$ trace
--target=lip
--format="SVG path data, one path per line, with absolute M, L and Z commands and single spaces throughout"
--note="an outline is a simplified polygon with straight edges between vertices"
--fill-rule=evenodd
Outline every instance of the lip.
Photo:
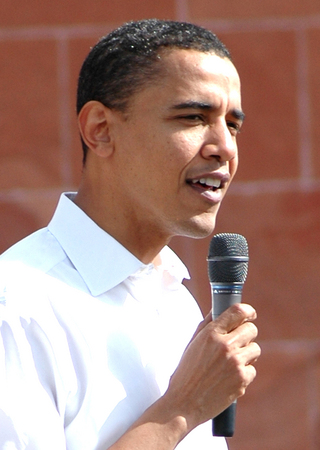
M 188 177 L 186 181 L 189 186 L 199 195 L 199 194 L 211 203 L 217 203 L 221 202 L 225 192 L 227 186 L 229 182 L 231 177 L 229 173 L 217 172 L 206 172 L 208 173 L 203 173 L 195 175 L 196 176 L 192 175 L 192 177 Z M 220 187 L 212 189 L 212 187 L 201 186 L 200 183 L 195 184 L 192 180 L 199 180 L 203 178 L 211 178 L 215 180 L 220 180 Z

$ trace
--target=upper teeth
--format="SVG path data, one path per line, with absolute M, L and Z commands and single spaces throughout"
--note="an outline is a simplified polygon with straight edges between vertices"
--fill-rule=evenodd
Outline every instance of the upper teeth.
M 202 184 L 212 187 L 216 187 L 216 188 L 220 187 L 220 180 L 207 177 L 208 178 L 194 179 L 191 181 L 194 183 L 200 182 Z

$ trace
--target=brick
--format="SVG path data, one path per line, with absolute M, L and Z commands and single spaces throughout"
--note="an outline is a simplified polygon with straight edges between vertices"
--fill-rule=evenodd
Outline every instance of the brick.
M 318 228 L 320 194 L 289 194 L 259 195 L 243 198 L 230 194 L 220 213 L 216 232 L 239 232 L 248 238 L 250 258 L 248 279 L 245 285 L 243 300 L 254 305 L 259 313 L 256 322 L 259 329 L 258 341 L 262 348 L 262 355 L 257 363 L 257 377 L 244 396 L 238 400 L 236 431 L 234 437 L 228 440 L 230 450 L 282 449 L 299 450 L 303 448 L 319 448 L 318 430 L 319 426 L 320 372 L 319 356 L 320 348 L 318 319 L 320 312 L 318 303 L 318 285 L 320 238 Z M 192 241 L 185 238 L 174 238 L 173 247 L 189 267 L 193 278 L 187 285 L 202 304 L 205 314 L 210 310 L 210 294 L 208 286 L 206 257 L 210 238 Z
M 231 199 L 233 205 L 230 211 L 228 224 L 234 223 L 234 228 L 247 237 L 250 247 L 251 259 L 248 279 L 245 289 L 245 297 L 247 301 L 252 302 L 259 312 L 258 321 L 261 339 L 274 338 L 285 339 L 307 338 L 311 339 L 317 337 L 319 333 L 318 319 L 320 312 L 320 306 L 318 300 L 318 275 L 320 267 L 319 253 L 320 249 L 320 231 L 318 225 L 320 217 L 319 208 L 320 193 L 293 193 L 289 192 L 275 195 L 262 194 L 253 199 L 243 198 Z M 239 214 L 241 210 L 246 212 L 239 221 Z
M 0 70 L 0 130 L 1 138 L 0 161 L 0 215 L 1 219 L 0 252 L 19 239 L 45 225 L 50 219 L 61 190 L 68 186 L 77 186 L 81 172 L 81 150 L 76 121 L 75 106 L 76 81 L 81 64 L 89 49 L 99 37 L 124 21 L 146 17 L 175 18 L 179 8 L 179 15 L 213 28 L 231 50 L 242 80 L 243 106 L 247 116 L 243 131 L 239 136 L 240 166 L 234 184 L 222 205 L 215 232 L 237 232 L 245 235 L 249 243 L 250 258 L 248 279 L 244 288 L 243 300 L 253 304 L 258 312 L 259 341 L 263 352 L 257 364 L 258 376 L 244 397 L 238 400 L 236 435 L 229 442 L 230 450 L 319 449 L 320 445 L 318 434 L 320 422 L 319 306 L 320 236 L 320 194 L 317 189 L 304 191 L 301 187 L 302 176 L 309 176 L 312 181 L 319 182 L 320 162 L 318 151 L 320 132 L 317 121 L 320 100 L 319 21 L 320 6 L 318 0 L 307 0 L 303 2 L 264 0 L 223 1 L 191 0 L 155 2 L 99 0 L 93 3 L 70 0 L 52 2 L 11 0 L 0 4 L 0 49 L 3 60 Z M 211 299 L 206 260 L 210 237 L 203 240 L 173 239 L 173 247 L 189 267 L 192 277 L 186 284 L 195 295 L 204 313 L 210 311 Z M 306 110 L 311 123 L 302 131 L 299 120 Z M 306 103 L 301 106 L 301 92 Z
M 264 18 L 268 16 L 275 17 L 285 17 L 289 16 L 294 17 L 302 15 L 315 14 L 319 13 L 320 11 L 319 3 L 315 0 L 307 0 L 304 2 L 294 2 L 290 0 L 285 0 L 280 2 L 277 0 L 266 0 L 257 2 L 256 0 L 244 0 L 240 2 L 236 0 L 229 0 L 228 2 L 220 1 L 213 2 L 210 0 L 188 0 L 189 9 L 189 13 L 193 20 L 208 20 L 208 18 L 216 19 L 221 18 L 225 19 L 254 18 Z
M 311 174 L 319 179 L 320 173 L 319 143 L 320 141 L 320 130 L 318 122 L 318 118 L 320 114 L 320 62 L 319 57 L 320 35 L 320 29 L 316 30 L 310 30 L 308 33 L 308 68 L 310 76 L 310 85 L 305 87 L 308 90 L 311 107 L 310 118 L 312 133 L 312 160 L 311 162 L 313 173 Z
M 101 23 L 105 22 L 112 23 L 116 23 L 150 17 L 167 18 L 174 18 L 175 10 L 175 2 L 172 0 L 165 0 L 161 2 L 153 2 L 134 0 L 97 0 L 94 2 L 81 2 L 74 0 L 58 0 L 54 2 L 44 2 L 40 0 L 30 0 L 27 6 L 21 3 L 21 0 L 13 0 L 9 2 L 2 2 L 0 5 L 0 25 L 11 26 L 55 25 L 60 25 L 84 23 Z
M 56 49 L 54 42 L 44 41 L 40 42 L 24 42 L 8 42 L 0 43 L 0 50 L 5 63 L 1 65 L 0 74 L 0 94 L 1 98 L 0 111 L 0 132 L 1 136 L 0 165 L 0 188 L 25 187 L 42 187 L 60 184 L 60 160 L 58 88 L 57 84 Z
M 261 342 L 262 354 L 256 365 L 257 377 L 249 387 L 245 396 L 239 399 L 238 403 L 235 436 L 229 440 L 229 450 L 253 450 L 260 449 L 277 450 L 281 449 L 300 450 L 304 448 L 317 448 L 318 423 L 314 413 L 315 403 L 319 398 L 319 386 L 316 378 L 319 370 L 319 363 L 315 361 L 319 352 L 319 343 L 299 341 L 293 343 L 286 341 L 268 341 Z
M 0 235 L 0 254 L 16 242 L 29 234 L 34 231 L 38 227 L 38 223 L 35 216 L 23 207 L 15 205 L 9 202 L 0 202 L 0 206 L 1 226 L 4 231 Z
M 320 225 L 320 193 L 290 193 L 262 194 L 251 196 L 229 195 L 225 199 L 220 211 L 215 232 L 227 232 L 243 234 L 248 239 L 250 258 L 248 278 L 244 287 L 243 300 L 253 305 L 258 311 L 259 336 L 262 340 L 273 339 L 316 339 L 319 334 L 318 320 L 320 312 L 318 275 L 320 271 Z M 211 299 L 208 279 L 206 258 L 211 237 L 192 241 L 185 238 L 175 238 L 172 246 L 189 268 L 193 280 L 185 283 L 198 299 L 204 314 L 208 313 L 211 307 Z
M 299 132 L 297 111 L 298 109 L 297 98 L 294 94 L 297 88 L 296 81 L 295 39 L 293 32 L 270 32 L 263 31 L 251 33 L 220 33 L 219 36 L 231 51 L 242 82 L 242 102 L 246 117 L 243 128 L 238 140 L 240 158 L 240 162 L 237 180 L 259 180 L 285 178 L 296 178 L 299 174 Z
M 1 232 L 0 235 L 0 253 L 21 239 L 39 229 L 47 225 L 51 218 L 55 209 L 57 203 L 60 196 L 60 189 L 55 190 L 31 190 L 27 192 L 21 191 L 17 191 L 7 195 L 2 195 L 0 201 Z

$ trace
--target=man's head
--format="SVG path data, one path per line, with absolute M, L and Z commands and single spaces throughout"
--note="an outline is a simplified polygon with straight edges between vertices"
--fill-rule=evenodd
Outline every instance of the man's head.
M 173 49 L 189 49 L 216 54 L 218 57 L 231 59 L 230 53 L 216 35 L 201 27 L 187 23 L 151 19 L 137 22 L 130 22 L 115 30 L 100 40 L 90 52 L 83 65 L 79 76 L 77 100 L 77 110 L 78 114 L 86 103 L 92 100 L 98 101 L 111 108 L 125 113 L 131 97 L 141 89 L 161 78 L 164 68 L 161 62 L 161 55 Z M 83 141 L 84 162 L 86 158 L 87 148 Z
M 174 236 L 205 237 L 213 231 L 220 205 L 236 172 L 238 163 L 237 138 L 244 116 L 241 106 L 241 89 L 239 75 L 226 49 L 213 34 L 194 25 L 157 21 L 145 21 L 125 26 L 102 40 L 90 53 L 80 75 L 78 125 L 84 144 L 86 160 L 76 202 L 100 227 L 108 232 L 144 262 L 150 262 L 164 245 Z

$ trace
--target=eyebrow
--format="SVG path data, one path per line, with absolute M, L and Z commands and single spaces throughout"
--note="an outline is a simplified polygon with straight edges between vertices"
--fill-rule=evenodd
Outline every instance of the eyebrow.
M 203 102 L 192 101 L 188 101 L 186 102 L 185 102 L 174 105 L 171 109 L 175 110 L 190 109 L 196 109 L 203 110 L 212 111 L 216 109 L 212 104 Z M 235 108 L 229 112 L 234 118 L 239 120 L 244 121 L 245 117 L 245 114 L 241 109 Z

